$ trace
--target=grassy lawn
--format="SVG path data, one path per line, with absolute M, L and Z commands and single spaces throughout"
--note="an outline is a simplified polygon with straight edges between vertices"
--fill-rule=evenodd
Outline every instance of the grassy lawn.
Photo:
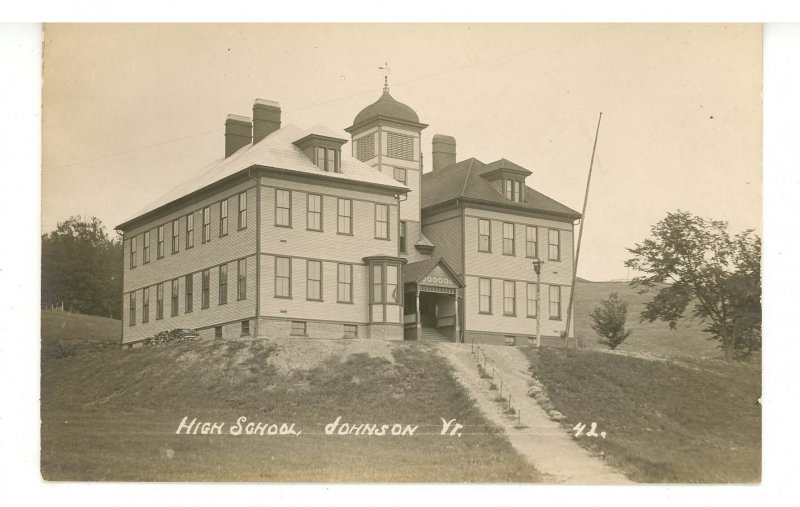
M 47 338 L 70 342 L 111 343 L 120 344 L 122 328 L 122 324 L 120 320 L 88 315 L 57 311 L 42 311 L 41 316 L 41 322 L 42 336 Z
M 285 371 L 275 368 L 269 360 L 281 351 L 269 340 L 250 341 L 202 341 L 122 351 L 113 349 L 92 350 L 72 355 L 43 353 L 42 362 L 42 475 L 47 480 L 170 481 L 389 482 L 537 482 L 539 476 L 471 403 L 464 389 L 452 378 L 450 367 L 427 346 L 392 345 L 393 361 L 363 353 L 328 358 L 314 368 Z M 414 436 L 325 436 L 324 427 L 341 415 L 341 422 L 420 425 Z M 267 423 L 294 423 L 301 435 L 232 436 L 227 429 L 241 416 Z M 204 421 L 226 423 L 223 435 L 175 435 L 183 416 Z M 440 436 L 441 418 L 456 419 L 466 427 L 462 438 Z
M 628 303 L 628 314 L 626 328 L 633 330 L 632 334 L 619 348 L 620 350 L 642 352 L 664 356 L 721 357 L 724 355 L 718 347 L 718 342 L 708 340 L 708 334 L 702 331 L 703 325 L 696 321 L 685 319 L 679 322 L 677 330 L 670 330 L 666 322 L 639 322 L 639 316 L 646 302 L 652 300 L 654 294 L 640 294 L 627 283 L 621 282 L 598 282 L 578 281 L 576 285 L 575 308 L 575 333 L 584 347 L 592 349 L 604 348 L 596 342 L 599 338 L 590 326 L 591 321 L 590 312 L 613 292 L 617 292 L 621 300 Z
M 606 431 L 607 438 L 580 436 L 580 444 L 604 453 L 608 462 L 622 470 L 633 480 L 644 482 L 703 483 L 760 482 L 761 444 L 761 409 L 758 400 L 761 395 L 761 370 L 754 365 L 725 363 L 709 360 L 684 360 L 679 363 L 648 360 L 588 350 L 543 348 L 539 350 L 527 347 L 526 352 L 533 366 L 534 374 L 544 385 L 555 408 L 567 417 L 565 424 L 571 427 L 578 423 L 597 423 L 597 432 Z

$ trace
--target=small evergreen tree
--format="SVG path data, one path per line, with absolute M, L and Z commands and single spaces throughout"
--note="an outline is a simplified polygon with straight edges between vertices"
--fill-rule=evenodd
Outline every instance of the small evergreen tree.
M 611 293 L 608 299 L 602 300 L 600 306 L 596 307 L 591 313 L 592 322 L 591 327 L 596 333 L 602 337 L 598 342 L 609 347 L 612 350 L 616 349 L 633 332 L 630 330 L 625 331 L 625 327 L 627 312 L 627 303 L 619 299 L 617 293 Z

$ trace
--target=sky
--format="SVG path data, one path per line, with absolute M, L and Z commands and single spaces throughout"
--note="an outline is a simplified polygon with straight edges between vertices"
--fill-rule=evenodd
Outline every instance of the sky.
M 225 116 L 230 113 L 249 116 L 256 97 L 280 102 L 283 122 L 306 128 L 319 123 L 338 130 L 348 127 L 357 113 L 380 96 L 384 76 L 378 67 L 389 62 L 392 97 L 412 107 L 429 127 L 422 132 L 425 170 L 430 170 L 431 137 L 438 133 L 456 137 L 458 160 L 473 157 L 488 163 L 503 157 L 533 171 L 526 184 L 576 210 L 581 211 L 599 112 L 602 116 L 577 275 L 592 280 L 624 279 L 632 275 L 622 263 L 630 256 L 626 249 L 646 238 L 652 225 L 677 208 L 730 223 L 731 232 L 762 228 L 761 167 L 761 100 L 762 46 L 760 25 L 552 24 L 166 25 L 46 25 L 44 35 L 42 153 L 42 232 L 73 215 L 98 216 L 110 230 L 223 154 Z

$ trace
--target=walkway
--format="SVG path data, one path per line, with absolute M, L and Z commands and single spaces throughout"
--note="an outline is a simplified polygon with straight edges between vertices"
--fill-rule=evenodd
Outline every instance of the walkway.
M 589 484 L 612 483 L 631 483 L 629 479 L 580 446 L 558 422 L 552 420 L 533 398 L 527 396 L 529 376 L 527 358 L 516 347 L 480 345 L 482 349 L 495 364 L 503 379 L 503 397 L 511 394 L 513 406 L 520 408 L 520 429 L 515 428 L 518 424 L 516 416 L 512 417 L 502 414 L 502 406 L 493 400 L 499 391 L 488 391 L 488 381 L 480 379 L 475 356 L 471 353 L 469 345 L 448 343 L 439 343 L 440 354 L 448 359 L 455 369 L 456 378 L 463 384 L 484 414 L 493 422 L 504 429 L 513 447 L 530 461 L 537 470 L 550 476 L 547 482 Z

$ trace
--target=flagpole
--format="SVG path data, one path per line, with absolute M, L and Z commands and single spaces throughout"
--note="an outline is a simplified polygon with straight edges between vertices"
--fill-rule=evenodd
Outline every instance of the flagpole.
M 573 265 L 573 269 L 569 303 L 567 310 L 567 316 L 564 340 L 564 346 L 567 347 L 572 318 L 577 270 L 581 244 L 582 236 L 586 219 L 586 212 L 590 185 L 597 144 L 599 133 L 600 124 L 602 117 L 602 112 L 600 112 L 597 124 L 593 148 L 591 157 L 581 217 L 581 221 L 579 235 Z

